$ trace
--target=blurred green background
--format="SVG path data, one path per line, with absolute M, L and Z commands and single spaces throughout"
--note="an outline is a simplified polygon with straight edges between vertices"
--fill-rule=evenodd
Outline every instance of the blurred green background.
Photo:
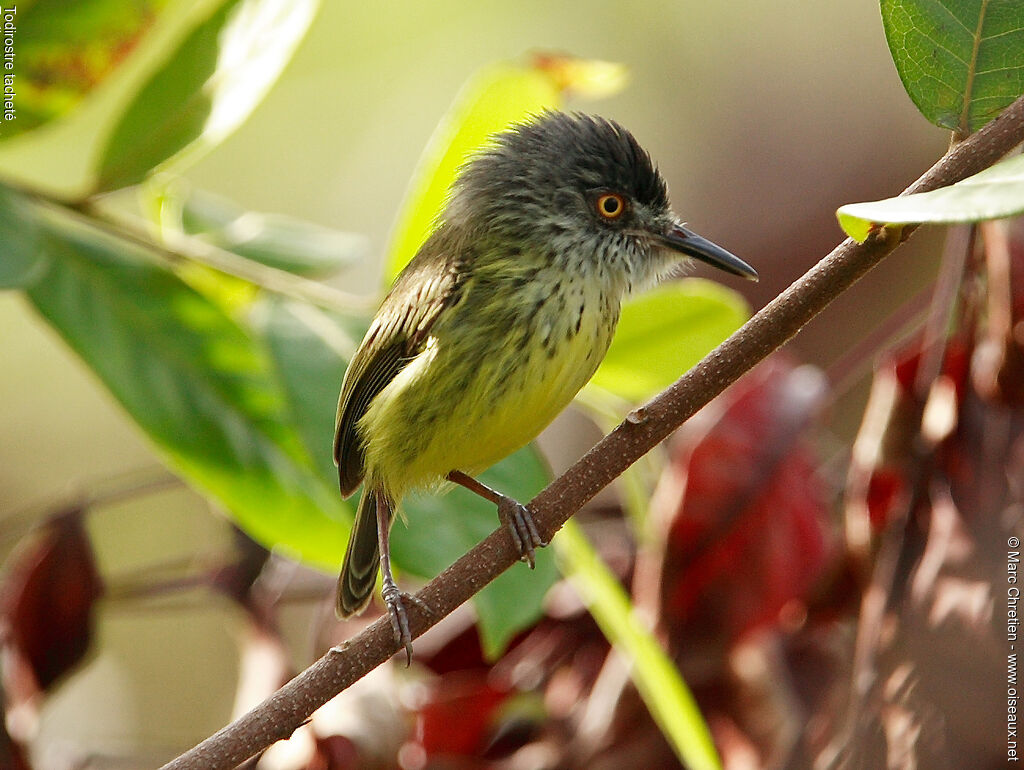
M 334 280 L 348 292 L 375 292 L 388 232 L 421 150 L 463 82 L 481 65 L 537 50 L 553 50 L 626 64 L 632 84 L 614 99 L 569 105 L 615 118 L 631 129 L 657 160 L 669 184 L 675 209 L 697 230 L 757 266 L 763 280 L 755 286 L 739 286 L 756 310 L 842 239 L 833 213 L 841 203 L 894 195 L 942 154 L 949 136 L 922 119 L 904 92 L 888 54 L 876 3 L 834 0 L 818 3 L 740 1 L 724 4 L 641 2 L 418 3 L 396 0 L 386 5 L 325 3 L 285 74 L 242 128 L 186 174 L 197 185 L 255 210 L 281 212 L 368 236 L 373 259 Z M 100 654 L 68 681 L 43 709 L 42 742 L 56 753 L 65 741 L 104 751 L 147 751 L 162 759 L 221 726 L 229 717 L 236 663 L 237 612 L 226 599 L 177 604 L 105 603 L 98 630 Z M 16 293 L 0 294 L 0 436 L 0 510 L 12 517 L 123 472 L 157 466 L 140 434 L 87 371 Z M 199 496 L 177 487 L 129 504 L 110 505 L 88 519 L 104 574 L 125 576 L 152 563 L 211 554 L 229 538 L 225 527 Z M 938 258 L 935 235 L 922 233 L 806 329 L 792 346 L 805 360 L 827 368 L 929 281 Z M 68 124 L 48 127 L 65 141 L 33 154 L 31 136 L 0 149 L 0 168 L 14 150 L 27 159 L 18 174 L 57 176 L 73 190 L 89 162 L 88 127 L 104 120 L 103 99 L 118 100 L 116 84 L 110 84 Z M 543 445 L 566 456 L 552 460 L 560 469 L 596 436 L 563 418 Z M 859 385 L 839 395 L 832 420 L 838 436 L 851 436 L 866 391 Z M 314 649 L 303 631 L 318 609 L 295 609 L 296 665 L 303 665 Z

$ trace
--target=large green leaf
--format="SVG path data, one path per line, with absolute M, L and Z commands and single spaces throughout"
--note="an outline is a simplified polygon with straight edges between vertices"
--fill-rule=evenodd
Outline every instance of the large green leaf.
M 436 225 L 447 195 L 461 165 L 485 144 L 492 135 L 530 116 L 562 106 L 564 90 L 571 89 L 576 93 L 597 97 L 617 92 L 625 83 L 625 71 L 621 65 L 554 55 L 537 55 L 526 63 L 503 62 L 483 68 L 466 83 L 436 129 L 422 155 L 409 187 L 393 232 L 386 262 L 386 279 L 391 281 L 411 259 Z
M 318 0 L 229 0 L 221 4 L 189 34 L 137 94 L 109 138 L 98 167 L 98 190 L 109 190 L 139 183 L 150 171 L 173 156 L 180 160 L 185 149 L 192 160 L 223 140 L 245 120 L 277 78 L 311 22 Z
M 895 197 L 872 202 L 866 202 L 843 205 L 837 212 L 838 219 L 845 232 L 859 242 L 863 242 L 871 233 L 884 225 L 922 223 L 949 223 L 972 222 L 1013 216 L 1024 212 L 1024 156 L 1018 156 L 1003 161 L 954 185 L 927 192 Z
M 167 0 L 140 0 L 128 4 L 120 0 L 35 0 L 35 2 L 2 3 L 5 39 L 10 38 L 14 68 L 1 70 L 4 74 L 14 76 L 10 86 L 14 93 L 9 111 L 0 112 L 0 139 L 10 138 L 68 113 L 121 65 L 167 4 Z
M 265 342 L 278 378 L 283 385 L 290 422 L 296 429 L 322 478 L 333 490 L 337 484 L 337 472 L 333 460 L 333 442 L 336 405 L 344 371 L 366 328 L 366 322 L 356 323 L 350 318 L 337 317 L 313 306 L 274 297 L 266 297 L 257 302 L 251 313 L 253 326 Z
M 267 546 L 280 546 L 307 561 L 335 570 L 345 549 L 348 515 L 337 495 L 318 473 L 299 436 L 288 422 L 284 396 L 264 351 L 215 304 L 138 249 L 71 221 L 52 221 L 44 234 L 44 247 L 50 258 L 47 272 L 28 292 L 35 306 L 92 369 L 152 441 L 169 466 L 224 505 L 247 531 Z
M 886 36 L 897 70 L 906 90 L 920 111 L 934 124 L 966 135 L 993 119 L 1009 104 L 1024 92 L 1024 4 L 1018 0 L 881 0 L 881 12 Z
M 0 289 L 18 288 L 32 285 L 46 270 L 47 258 L 39 246 L 39 225 L 33 207 L 19 194 L 0 185 Z
M 406 498 L 402 506 L 407 515 L 407 526 L 397 522 L 392 532 L 392 552 L 397 562 L 412 573 L 427 578 L 435 576 L 494 530 L 499 524 L 496 506 L 458 486 L 443 495 L 414 495 Z M 533 572 L 524 565 L 517 565 L 504 573 L 474 597 L 485 654 L 495 658 L 517 632 L 535 623 L 543 613 L 542 603 L 547 591 L 558 577 L 550 549 L 539 549 Z M 480 476 L 483 482 L 520 501 L 528 501 L 549 482 L 550 473 L 536 449 L 530 446 L 510 456 Z
M 624 304 L 621 318 L 609 351 L 588 386 L 601 388 L 633 403 L 645 401 L 672 383 L 743 323 L 750 313 L 742 297 L 733 291 L 710 281 L 695 278 L 667 284 L 632 299 Z

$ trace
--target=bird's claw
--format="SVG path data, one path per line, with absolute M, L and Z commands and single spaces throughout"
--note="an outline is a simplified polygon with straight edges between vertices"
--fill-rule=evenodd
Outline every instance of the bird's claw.
M 412 639 L 408 624 L 408 617 L 402 599 L 402 592 L 395 586 L 384 585 L 382 592 L 382 598 L 387 606 L 392 627 L 396 641 L 405 648 L 407 656 L 407 666 L 411 665 L 412 655 Z
M 540 535 L 529 509 L 524 505 L 509 497 L 503 497 L 498 505 L 498 516 L 509 528 L 513 542 L 519 552 L 521 560 L 526 562 L 532 570 L 535 566 L 535 549 L 547 545 Z
M 387 607 L 396 641 L 405 648 L 407 659 L 407 667 L 411 665 L 413 649 L 407 614 L 404 602 L 408 601 L 414 604 L 428 615 L 433 616 L 432 610 L 421 600 L 416 596 L 403 592 L 394 584 L 382 586 L 382 597 Z

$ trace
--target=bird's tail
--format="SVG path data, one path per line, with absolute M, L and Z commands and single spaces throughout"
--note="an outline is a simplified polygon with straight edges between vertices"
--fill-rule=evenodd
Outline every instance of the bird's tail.
M 342 619 L 363 611 L 370 601 L 375 586 L 380 557 L 378 538 L 378 500 L 387 507 L 380 514 L 386 517 L 385 526 L 390 526 L 392 506 L 386 494 L 379 494 L 377 490 L 367 485 L 363 490 L 348 543 L 347 550 L 338 580 L 336 612 Z

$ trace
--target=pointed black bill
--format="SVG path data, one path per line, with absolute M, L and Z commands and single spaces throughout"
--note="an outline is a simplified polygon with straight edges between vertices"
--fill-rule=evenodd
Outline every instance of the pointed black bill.
M 659 236 L 658 240 L 664 245 L 676 251 L 704 262 L 727 272 L 750 280 L 758 281 L 757 271 L 744 261 L 712 242 L 698 235 L 679 224 L 673 224 L 667 232 Z

